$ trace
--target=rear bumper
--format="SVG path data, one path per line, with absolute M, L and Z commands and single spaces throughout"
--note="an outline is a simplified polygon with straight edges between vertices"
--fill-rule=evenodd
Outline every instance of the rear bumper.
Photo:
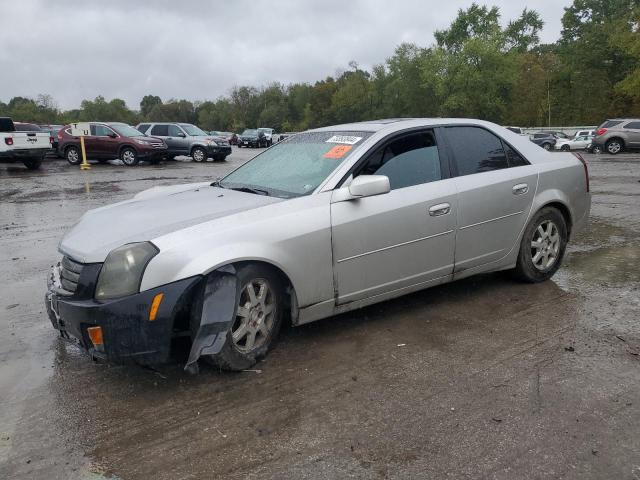
M 39 148 L 37 149 L 15 149 L 7 151 L 0 152 L 0 160 L 5 161 L 11 161 L 20 162 L 25 160 L 36 159 L 42 159 L 48 153 L 54 151 L 49 148 L 47 149 Z
M 54 328 L 60 331 L 63 336 L 72 338 L 94 358 L 105 360 L 112 363 L 124 363 L 133 362 L 147 365 L 164 363 L 169 357 L 175 317 L 188 307 L 188 299 L 192 288 L 201 278 L 193 277 L 136 294 L 117 299 L 100 302 L 93 299 L 74 299 L 73 296 L 63 295 L 55 283 L 55 274 L 49 276 L 48 291 L 45 296 L 45 303 L 50 320 Z M 96 348 L 90 340 L 87 329 L 96 326 L 101 327 L 104 341 L 103 346 Z M 149 311 L 154 297 L 160 293 L 164 294 L 154 321 L 149 321 Z

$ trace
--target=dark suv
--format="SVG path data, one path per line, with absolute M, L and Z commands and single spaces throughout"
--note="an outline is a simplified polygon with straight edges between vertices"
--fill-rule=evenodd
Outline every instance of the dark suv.
M 595 135 L 592 140 L 592 150 L 601 151 L 614 155 L 619 153 L 627 149 L 636 149 L 640 148 L 640 119 L 608 119 L 595 131 Z
M 106 123 L 90 122 L 90 135 L 85 137 L 84 143 L 88 159 L 94 159 L 102 163 L 112 159 L 120 159 L 127 166 L 136 166 L 140 160 L 146 160 L 152 163 L 157 163 L 167 155 L 167 147 L 163 140 L 145 135 L 127 124 L 114 122 Z M 71 136 L 71 127 L 67 125 L 58 132 L 58 151 L 71 165 L 79 165 L 82 161 L 80 149 L 80 137 Z
M 557 140 L 556 136 L 550 133 L 534 133 L 529 137 L 532 142 L 540 146 L 546 150 L 552 150 L 555 145 Z

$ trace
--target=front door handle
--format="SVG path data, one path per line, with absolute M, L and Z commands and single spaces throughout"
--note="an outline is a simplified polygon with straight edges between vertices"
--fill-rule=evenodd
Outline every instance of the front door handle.
M 441 203 L 443 204 L 438 204 L 430 207 L 429 210 L 429 215 L 432 216 L 438 216 L 445 215 L 449 213 L 451 209 L 451 207 L 449 203 Z
M 512 191 L 514 195 L 522 195 L 527 193 L 528 191 L 528 185 L 523 183 L 524 184 L 518 184 L 514 186 L 513 185 Z

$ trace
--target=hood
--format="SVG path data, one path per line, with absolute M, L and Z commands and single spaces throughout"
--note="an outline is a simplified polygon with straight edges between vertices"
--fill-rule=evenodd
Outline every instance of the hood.
M 130 200 L 88 211 L 60 242 L 59 251 L 83 263 L 95 263 L 104 261 L 110 251 L 124 244 L 142 241 L 151 241 L 159 236 L 225 216 L 282 201 L 283 199 L 213 187 L 208 183 L 201 183 L 166 187 L 156 187 L 140 193 Z

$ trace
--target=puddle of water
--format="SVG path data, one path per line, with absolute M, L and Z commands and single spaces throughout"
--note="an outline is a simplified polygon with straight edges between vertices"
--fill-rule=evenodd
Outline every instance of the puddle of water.
M 570 256 L 565 266 L 570 272 L 578 274 L 586 281 L 604 281 L 615 284 L 640 282 L 640 244 L 626 244 L 600 248 L 590 252 L 577 252 Z

